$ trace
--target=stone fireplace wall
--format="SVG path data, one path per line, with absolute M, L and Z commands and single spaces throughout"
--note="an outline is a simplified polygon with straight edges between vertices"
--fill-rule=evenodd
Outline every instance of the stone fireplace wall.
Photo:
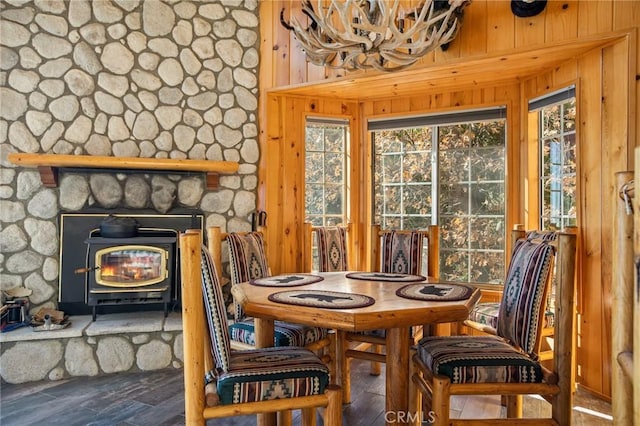
M 0 218 L 0 286 L 2 291 L 23 285 L 31 290 L 31 313 L 43 307 L 57 308 L 59 246 L 57 220 L 60 211 L 76 211 L 96 207 L 110 209 L 151 209 L 165 214 L 175 208 L 198 208 L 205 213 L 206 226 L 218 225 L 229 231 L 250 230 L 250 215 L 256 206 L 257 170 L 259 155 L 257 118 L 258 98 L 259 39 L 258 0 L 178 1 L 174 0 L 3 0 L 0 4 Z M 239 161 L 239 174 L 220 177 L 220 189 L 208 191 L 201 176 L 105 173 L 61 173 L 59 188 L 43 188 L 37 171 L 15 166 L 7 161 L 7 154 L 14 152 L 165 158 L 179 158 Z

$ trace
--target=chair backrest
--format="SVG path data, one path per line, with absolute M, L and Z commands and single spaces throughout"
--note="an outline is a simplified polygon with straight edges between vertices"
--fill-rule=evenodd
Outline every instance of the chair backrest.
M 254 279 L 263 278 L 270 275 L 266 253 L 263 233 L 256 231 L 243 233 L 227 233 L 226 238 L 228 243 L 231 285 L 234 285 Z M 242 320 L 245 316 L 240 304 L 234 302 L 235 308 L 234 316 L 236 321 Z
M 305 234 L 309 236 L 309 240 L 305 242 L 304 268 L 309 271 L 313 270 L 313 248 L 315 244 L 318 263 L 317 272 L 327 272 L 348 271 L 347 237 L 348 227 L 336 226 L 313 227 L 310 223 L 305 223 Z
M 544 327 L 553 327 L 556 294 L 555 275 L 555 268 L 557 268 L 557 263 L 554 263 L 554 271 L 551 271 L 551 275 L 549 287 L 545 304 L 545 315 Z M 526 238 L 529 240 L 534 240 L 539 239 L 547 241 L 557 241 L 558 236 L 558 232 L 554 231 L 530 230 L 526 232 Z
M 230 340 L 224 299 L 221 286 L 219 285 L 218 276 L 215 264 L 207 248 L 203 246 L 201 257 L 202 281 L 202 291 L 204 302 L 212 353 L 215 360 L 216 370 L 225 372 L 229 371 L 230 363 Z
M 539 349 L 545 308 L 557 249 L 557 244 L 555 234 L 551 233 L 538 234 L 532 233 L 527 237 L 523 231 L 514 231 L 514 234 L 522 236 L 514 244 L 505 282 L 498 315 L 497 334 L 521 349 L 526 353 L 535 358 Z
M 439 228 L 435 225 L 429 226 L 429 230 L 380 230 L 376 224 L 371 231 L 374 237 L 372 253 L 375 257 L 380 259 L 379 272 L 421 275 L 423 270 L 423 249 L 426 240 L 427 252 L 426 274 L 431 277 L 439 278 Z

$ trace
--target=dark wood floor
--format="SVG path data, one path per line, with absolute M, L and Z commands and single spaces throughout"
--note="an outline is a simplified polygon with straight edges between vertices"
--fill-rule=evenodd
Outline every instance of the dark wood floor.
M 119 374 L 90 378 L 77 378 L 63 381 L 16 385 L 2 384 L 0 388 L 0 426 L 54 425 L 76 426 L 149 425 L 184 425 L 183 379 L 181 370 L 162 370 L 164 371 L 133 374 Z M 384 373 L 380 376 L 369 376 L 369 363 L 353 360 L 353 375 L 352 403 L 344 407 L 344 426 L 376 426 L 384 424 Z M 579 426 L 611 425 L 610 405 L 579 391 L 576 395 L 574 425 Z M 452 415 L 459 417 L 475 416 L 479 413 L 489 416 L 494 416 L 501 412 L 498 398 L 492 397 L 458 398 L 452 402 Z M 209 426 L 255 425 L 255 418 L 251 416 L 207 421 Z M 525 402 L 525 414 L 549 410 L 548 403 L 528 397 Z

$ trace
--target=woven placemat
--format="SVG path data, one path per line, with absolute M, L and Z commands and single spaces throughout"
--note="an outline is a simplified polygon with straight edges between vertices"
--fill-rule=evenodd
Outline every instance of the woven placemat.
M 332 309 L 344 309 L 357 308 L 369 306 L 375 303 L 375 299 L 366 295 L 319 290 L 293 290 L 274 293 L 267 297 L 270 301 L 294 305 L 317 307 Z
M 257 286 L 278 287 L 287 287 L 300 286 L 315 283 L 323 280 L 324 278 L 318 275 L 306 274 L 282 274 L 274 276 L 251 280 L 250 279 L 249 283 Z
M 402 274 L 393 273 L 371 272 L 353 272 L 346 274 L 347 278 L 359 279 L 360 280 L 379 281 L 402 282 L 413 282 L 424 281 L 426 278 L 420 275 Z
M 429 301 L 452 301 L 463 300 L 469 298 L 473 292 L 473 288 L 469 286 L 457 284 L 433 283 L 423 283 L 419 284 L 410 284 L 402 287 L 396 291 L 396 295 L 400 297 L 411 299 Z

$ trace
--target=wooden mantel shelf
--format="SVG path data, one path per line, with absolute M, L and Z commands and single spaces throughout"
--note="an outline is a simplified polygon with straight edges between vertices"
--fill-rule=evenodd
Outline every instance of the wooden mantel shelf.
M 7 156 L 9 161 L 15 164 L 27 167 L 38 167 L 43 185 L 49 187 L 58 187 L 58 169 L 62 168 L 79 169 L 108 169 L 128 171 L 137 170 L 152 172 L 201 172 L 206 173 L 207 189 L 218 189 L 218 174 L 232 174 L 238 172 L 239 166 L 238 162 L 183 159 L 170 159 L 148 158 L 101 156 L 79 155 L 67 155 L 27 153 L 12 153 Z

